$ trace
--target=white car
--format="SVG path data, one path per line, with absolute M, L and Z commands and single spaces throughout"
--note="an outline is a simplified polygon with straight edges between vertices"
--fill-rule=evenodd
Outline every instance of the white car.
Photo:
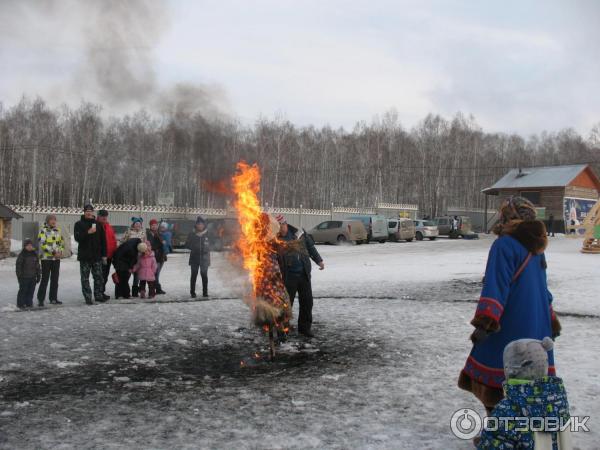
M 435 240 L 439 235 L 439 231 L 436 222 L 429 220 L 414 220 L 415 228 L 415 236 L 417 240 L 422 240 L 426 238 L 431 240 Z

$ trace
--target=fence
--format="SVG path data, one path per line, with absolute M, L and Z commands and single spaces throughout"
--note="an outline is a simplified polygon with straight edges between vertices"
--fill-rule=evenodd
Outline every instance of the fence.
M 284 214 L 289 223 L 306 229 L 312 228 L 325 220 L 339 220 L 352 215 L 372 215 L 379 214 L 388 217 L 396 217 L 400 216 L 414 219 L 417 218 L 418 209 L 417 205 L 383 203 L 371 208 L 350 208 L 333 206 L 328 210 L 306 209 L 302 207 L 296 208 L 280 208 L 265 206 L 264 211 L 273 214 Z M 111 205 L 95 204 L 96 210 L 103 209 L 108 211 L 111 224 L 116 225 L 130 225 L 132 216 L 142 217 L 146 224 L 151 218 L 162 219 L 170 219 L 181 218 L 194 220 L 199 214 L 208 219 L 225 218 L 235 218 L 235 211 L 231 209 L 221 209 L 170 207 L 138 205 Z M 42 224 L 48 214 L 55 214 L 59 225 L 71 234 L 75 223 L 79 220 L 82 213 L 82 209 L 67 207 L 51 207 L 10 205 L 8 206 L 21 215 L 23 219 L 13 220 L 12 238 L 18 240 L 29 237 L 23 235 L 23 222 L 37 222 Z

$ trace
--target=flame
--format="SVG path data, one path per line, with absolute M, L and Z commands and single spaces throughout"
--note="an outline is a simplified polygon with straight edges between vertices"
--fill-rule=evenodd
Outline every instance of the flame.
M 232 188 L 235 195 L 233 205 L 237 213 L 241 231 L 237 246 L 252 286 L 252 294 L 250 298 L 251 308 L 257 325 L 268 331 L 274 326 L 281 330 L 287 329 L 290 311 L 290 304 L 277 263 L 274 259 L 274 236 L 272 232 L 270 219 L 262 211 L 258 195 L 260 190 L 261 173 L 257 164 L 250 165 L 243 161 L 238 163 L 236 172 L 232 179 Z

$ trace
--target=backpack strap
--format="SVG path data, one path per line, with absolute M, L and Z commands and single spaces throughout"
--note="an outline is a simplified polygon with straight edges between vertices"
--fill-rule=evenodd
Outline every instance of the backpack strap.
M 517 282 L 516 281 L 525 269 L 529 263 L 533 255 L 530 251 L 527 256 L 526 258 L 515 273 L 511 281 L 511 283 Z

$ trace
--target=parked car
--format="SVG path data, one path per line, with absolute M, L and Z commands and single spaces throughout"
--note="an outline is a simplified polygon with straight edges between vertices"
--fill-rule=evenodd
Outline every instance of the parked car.
M 436 222 L 429 220 L 414 220 L 415 230 L 416 239 L 420 241 L 426 238 L 431 240 L 435 240 L 439 235 L 439 231 Z
M 177 249 L 184 248 L 188 236 L 190 232 L 194 230 L 195 222 L 194 220 L 182 218 L 162 218 L 161 221 L 167 224 L 169 229 L 172 233 L 172 248 Z
M 401 240 L 405 240 L 407 242 L 411 242 L 415 237 L 415 226 L 412 220 L 404 218 L 398 219 L 390 219 L 388 222 L 388 232 L 389 240 L 396 242 Z
M 373 240 L 381 243 L 385 243 L 388 238 L 388 219 L 382 216 L 358 215 L 356 216 L 348 217 L 349 220 L 358 220 L 362 222 L 367 232 L 367 243 Z
M 342 244 L 348 242 L 353 242 L 357 244 L 362 244 L 363 242 L 367 242 L 367 232 L 362 222 L 357 220 L 338 220 L 336 221 L 327 221 L 319 224 L 308 232 L 315 242 L 320 243 L 332 243 Z
M 120 242 L 121 239 L 125 233 L 129 228 L 128 226 L 124 225 L 113 225 L 111 224 L 116 236 L 117 242 Z
M 209 219 L 206 221 L 210 246 L 212 251 L 221 251 L 230 246 L 238 239 L 239 233 L 239 226 L 236 219 Z M 188 219 L 180 219 L 164 218 L 160 221 L 167 223 L 168 227 L 173 232 L 172 243 L 173 249 L 179 249 L 184 248 L 189 233 L 193 231 L 195 226 L 195 221 Z
M 471 221 L 468 216 L 443 216 L 439 217 L 436 217 L 435 221 L 437 224 L 440 236 L 447 236 L 450 238 L 454 239 L 474 234 L 472 230 Z

